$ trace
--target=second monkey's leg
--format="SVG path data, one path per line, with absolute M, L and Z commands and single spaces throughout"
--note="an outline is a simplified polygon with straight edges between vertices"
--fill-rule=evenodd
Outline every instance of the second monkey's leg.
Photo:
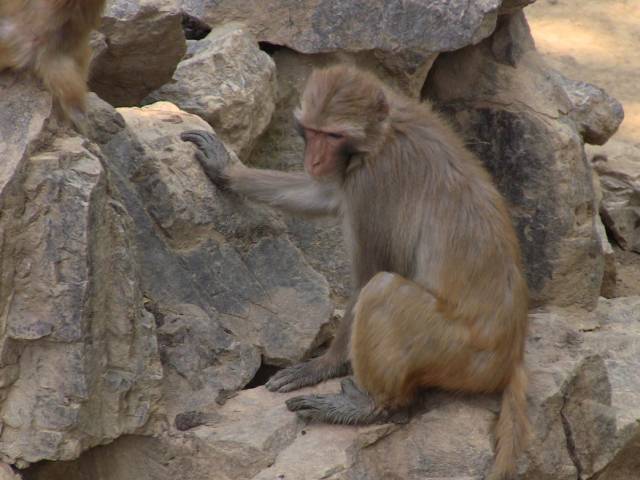
M 284 369 L 273 375 L 266 384 L 267 389 L 271 391 L 286 392 L 298 389 L 307 386 L 314 385 L 328 379 L 343 376 L 349 373 L 349 343 L 353 319 L 353 311 L 358 295 L 354 294 L 346 308 L 344 317 L 342 318 L 335 337 L 326 353 L 319 357 Z
M 417 284 L 398 275 L 387 273 L 379 273 L 364 287 L 356 304 L 351 343 L 351 358 L 356 384 L 344 385 L 340 394 L 328 395 L 310 395 L 291 398 L 286 402 L 289 409 L 298 413 L 301 417 L 328 423 L 355 424 L 364 424 L 388 420 L 392 414 L 410 403 L 418 387 L 429 385 L 456 388 L 464 385 L 465 370 L 475 351 L 469 346 L 469 331 L 465 324 L 444 317 L 438 310 L 437 300 L 426 290 Z M 461 384 L 452 383 L 452 377 Z

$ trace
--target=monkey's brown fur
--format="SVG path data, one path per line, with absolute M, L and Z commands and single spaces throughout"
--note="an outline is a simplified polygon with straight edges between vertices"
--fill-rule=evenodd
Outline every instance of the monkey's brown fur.
M 89 33 L 98 26 L 106 0 L 1 0 L 0 5 L 0 71 L 6 68 L 31 70 L 40 78 L 59 103 L 65 116 L 73 121 L 76 126 L 82 127 L 86 98 L 86 83 L 90 58 Z
M 335 423 L 366 423 L 387 418 L 389 413 L 410 403 L 419 387 L 433 387 L 466 392 L 504 392 L 496 433 L 496 460 L 489 478 L 502 479 L 514 474 L 517 455 L 522 449 L 527 435 L 526 382 L 523 355 L 527 318 L 527 287 L 523 277 L 518 242 L 504 202 L 484 168 L 447 124 L 427 105 L 391 92 L 376 77 L 352 68 L 338 66 L 312 73 L 295 116 L 306 139 L 305 164 L 308 174 L 287 173 L 216 165 L 212 155 L 207 155 L 208 135 L 191 131 L 182 137 L 198 144 L 202 152 L 198 157 L 212 180 L 246 196 L 289 211 L 314 214 L 337 214 L 342 217 L 345 238 L 351 254 L 356 291 L 335 339 L 326 355 L 278 372 L 266 385 L 270 390 L 287 391 L 346 373 L 350 360 L 356 383 L 345 381 L 340 394 L 293 397 L 286 404 L 304 417 Z

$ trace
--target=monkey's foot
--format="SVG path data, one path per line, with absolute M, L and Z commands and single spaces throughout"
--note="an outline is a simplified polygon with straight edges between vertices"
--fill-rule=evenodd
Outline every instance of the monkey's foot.
M 315 421 L 336 424 L 368 424 L 387 421 L 391 418 L 390 413 L 377 407 L 371 397 L 354 383 L 353 379 L 349 377 L 341 381 L 341 393 L 334 395 L 310 395 L 294 397 L 286 401 L 287 409 L 296 412 L 299 417 Z
M 306 362 L 283 369 L 272 376 L 266 384 L 266 388 L 271 391 L 284 393 L 298 389 L 307 386 L 314 385 L 327 379 L 346 375 L 349 371 L 349 367 L 348 363 L 344 363 L 336 365 L 327 365 L 321 357 Z

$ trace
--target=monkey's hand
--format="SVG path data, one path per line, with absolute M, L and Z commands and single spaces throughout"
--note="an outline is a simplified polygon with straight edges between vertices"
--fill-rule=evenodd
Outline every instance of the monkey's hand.
M 231 162 L 229 154 L 221 141 L 216 136 L 209 132 L 202 130 L 185 131 L 181 135 L 181 140 L 194 143 L 197 147 L 196 158 L 202 167 L 205 173 L 214 185 L 220 189 L 225 191 L 229 190 L 230 184 L 229 177 L 226 172 Z

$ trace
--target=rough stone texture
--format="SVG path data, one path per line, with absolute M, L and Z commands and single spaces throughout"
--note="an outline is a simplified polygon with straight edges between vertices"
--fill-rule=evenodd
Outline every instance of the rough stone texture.
M 142 293 L 130 246 L 130 219 L 115 200 L 109 197 L 100 155 L 95 146 L 75 134 L 52 129 L 57 123 L 51 120 L 51 98 L 23 79 L 0 93 L 0 125 L 3 131 L 0 140 L 3 163 L 0 191 L 0 304 L 2 331 L 0 338 L 0 386 L 1 410 L 0 457 L 5 461 L 22 465 L 44 459 L 75 459 L 83 450 L 116 438 L 122 434 L 144 431 L 157 406 L 160 394 L 159 383 L 162 376 L 155 337 L 153 317 L 142 308 Z
M 594 221 L 594 197 L 590 167 L 587 163 L 581 139 L 567 114 L 572 106 L 563 89 L 549 77 L 536 51 L 523 13 L 502 17 L 498 28 L 492 37 L 478 44 L 450 54 L 442 54 L 435 63 L 424 92 L 466 135 L 468 145 L 480 156 L 495 178 L 499 188 L 511 204 L 511 211 L 520 237 L 533 304 L 548 302 L 563 305 L 575 304 L 593 307 L 599 295 L 604 265 L 599 249 Z
M 209 123 L 224 142 L 242 158 L 246 158 L 256 139 L 266 128 L 275 109 L 276 83 L 275 64 L 268 55 L 260 50 L 255 39 L 238 24 L 228 24 L 215 29 L 204 39 L 190 46 L 188 56 L 178 66 L 172 80 L 148 96 L 143 103 L 151 103 L 161 100 L 166 100 L 178 105 L 181 109 L 200 116 Z
M 607 298 L 617 297 L 617 280 L 618 280 L 616 256 L 608 237 L 606 229 L 600 214 L 603 196 L 599 175 L 593 175 L 594 202 L 595 206 L 594 211 L 594 221 L 598 240 L 600 247 L 600 252 L 604 259 L 604 269 L 600 295 Z
M 93 120 L 101 132 L 110 131 L 98 140 L 107 159 L 112 180 L 135 224 L 135 239 L 145 296 L 159 326 L 159 342 L 166 374 L 165 393 L 170 420 L 176 414 L 191 411 L 247 384 L 259 368 L 261 356 L 270 365 L 285 365 L 301 359 L 326 340 L 332 309 L 326 280 L 308 266 L 301 254 L 288 240 L 283 223 L 268 209 L 246 204 L 237 197 L 221 194 L 210 184 L 194 157 L 194 145 L 180 141 L 180 132 L 191 129 L 211 129 L 203 120 L 168 103 L 159 103 L 142 108 L 121 108 L 118 113 L 103 106 Z M 221 154 L 229 155 L 221 144 Z
M 608 95 L 603 89 L 585 82 L 571 80 L 555 72 L 550 73 L 554 78 L 564 89 L 572 105 L 569 115 L 576 123 L 579 132 L 586 144 L 602 145 L 616 132 L 624 117 L 624 111 L 622 105 L 614 98 Z
M 236 20 L 245 23 L 259 41 L 286 47 L 305 54 L 314 54 L 340 51 L 352 58 L 355 53 L 375 60 L 395 81 L 402 89 L 411 94 L 418 92 L 437 52 L 454 50 L 487 37 L 494 29 L 501 0 L 442 0 L 425 2 L 421 0 L 361 0 L 348 2 L 337 0 L 308 0 L 292 3 L 287 0 L 268 0 L 257 2 L 250 0 L 172 0 L 185 11 L 214 26 Z
M 53 119 L 51 98 L 28 79 L 2 75 L 0 79 L 0 151 L 4 155 L 0 173 L 0 308 L 3 326 L 0 337 L 0 458 L 22 466 L 44 459 L 63 460 L 77 458 L 82 451 L 125 434 L 157 432 L 166 414 L 172 423 L 178 414 L 187 419 L 203 405 L 222 401 L 251 381 L 263 361 L 282 366 L 301 359 L 326 340 L 333 310 L 326 280 L 312 269 L 285 235 L 285 225 L 270 210 L 245 204 L 237 198 L 220 195 L 208 181 L 194 158 L 194 146 L 178 139 L 184 129 L 210 128 L 204 121 L 169 104 L 117 111 L 92 94 L 88 116 L 92 142 L 79 136 Z M 158 410 L 161 394 L 164 409 Z M 221 143 L 220 154 L 228 154 Z
M 351 51 L 376 49 L 386 51 L 413 49 L 430 53 L 453 50 L 478 41 L 490 34 L 495 23 L 500 0 L 478 0 L 471 3 L 465 0 L 446 1 L 442 0 L 427 2 L 418 0 L 400 1 L 361 0 L 350 2 L 334 0 L 307 0 L 295 3 L 295 9 L 287 0 L 268 0 L 257 3 L 250 0 L 180 0 L 179 3 L 186 12 L 202 18 L 211 25 L 237 20 L 246 22 L 259 40 L 289 47 L 303 53 L 319 53 L 338 49 Z
M 109 480 L 131 477 L 143 480 L 195 479 L 236 480 L 298 479 L 365 480 L 389 479 L 394 480 L 466 480 L 483 478 L 493 460 L 491 432 L 499 406 L 498 396 L 465 396 L 441 392 L 425 392 L 407 425 L 384 424 L 365 427 L 306 425 L 285 409 L 284 400 L 298 393 L 274 394 L 261 387 L 241 392 L 221 407 L 209 406 L 203 409 L 204 424 L 185 432 L 173 432 L 156 439 L 130 436 L 87 453 L 75 462 L 39 466 L 30 473 L 29 480 L 80 480 L 86 478 Z M 560 309 L 532 314 L 526 354 L 530 372 L 529 410 L 533 427 L 531 445 L 519 463 L 519 480 L 573 480 L 577 478 L 605 478 L 609 480 L 631 480 L 640 466 L 637 449 L 640 432 L 640 296 L 603 301 L 594 312 Z M 305 392 L 325 392 L 338 390 L 338 382 L 331 381 Z
M 275 113 L 267 130 L 258 140 L 248 161 L 251 165 L 263 168 L 273 168 L 283 170 L 301 170 L 305 143 L 293 127 L 293 111 L 299 104 L 300 95 L 312 68 L 324 65 L 336 60 L 336 54 L 303 55 L 287 49 L 279 49 L 272 55 L 278 70 L 278 94 Z M 294 216 L 284 216 L 290 237 L 303 252 L 310 264 L 327 278 L 333 294 L 340 299 L 346 298 L 350 292 L 350 271 L 339 222 L 332 218 L 311 220 Z M 372 69 L 373 63 L 364 63 Z M 375 73 L 383 74 L 378 68 Z
M 626 250 L 631 250 L 640 253 L 640 144 L 636 145 L 624 142 L 612 141 L 602 148 L 598 150 L 598 154 L 593 157 L 592 163 L 599 176 L 602 189 L 602 201 L 600 205 L 600 213 L 604 222 L 616 243 Z
M 176 9 L 164 8 L 149 0 L 115 0 L 107 2 L 108 6 L 103 17 L 98 36 L 94 38 L 93 46 L 98 46 L 92 64 L 89 88 L 105 100 L 116 106 L 136 105 L 148 94 L 170 80 L 178 63 L 186 52 L 186 42 L 181 24 L 183 15 Z

